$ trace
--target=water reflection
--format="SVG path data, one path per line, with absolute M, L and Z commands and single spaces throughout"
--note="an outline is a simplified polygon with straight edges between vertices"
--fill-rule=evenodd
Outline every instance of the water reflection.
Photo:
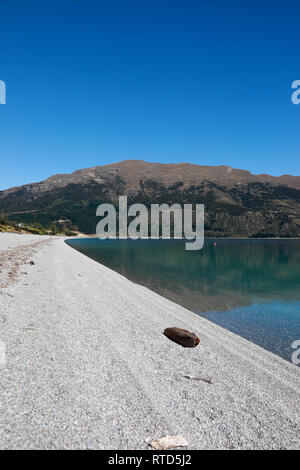
M 235 307 L 275 299 L 285 301 L 300 300 L 300 241 L 296 240 L 215 240 L 208 240 L 201 251 L 185 251 L 183 242 L 178 240 L 118 240 L 78 239 L 70 242 L 73 247 L 125 276 L 135 282 L 139 283 L 172 300 L 192 310 L 199 312 L 210 310 L 228 310 Z

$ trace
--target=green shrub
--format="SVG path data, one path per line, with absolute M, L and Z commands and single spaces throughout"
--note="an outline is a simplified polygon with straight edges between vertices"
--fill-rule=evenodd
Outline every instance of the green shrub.
M 2 210 L 0 216 L 0 224 L 3 225 L 8 225 L 8 219 L 4 211 L 5 210 Z

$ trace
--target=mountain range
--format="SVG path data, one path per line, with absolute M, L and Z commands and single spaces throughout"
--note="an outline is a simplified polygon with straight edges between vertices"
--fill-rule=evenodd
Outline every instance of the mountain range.
M 234 169 L 228 166 L 205 166 L 186 163 L 170 164 L 150 163 L 138 160 L 127 160 L 123 162 L 79 170 L 69 174 L 57 174 L 43 181 L 12 188 L 0 192 L 0 211 L 4 210 L 12 221 L 27 223 L 37 222 L 45 226 L 55 223 L 68 225 L 72 229 L 88 234 L 94 233 L 98 219 L 95 215 L 97 206 L 101 203 L 108 202 L 117 205 L 119 195 L 127 195 L 129 204 L 137 202 L 149 205 L 153 203 L 203 203 L 205 207 L 205 235 L 211 237 L 300 237 L 300 176 L 283 175 L 278 177 L 265 174 L 255 175 L 246 170 Z

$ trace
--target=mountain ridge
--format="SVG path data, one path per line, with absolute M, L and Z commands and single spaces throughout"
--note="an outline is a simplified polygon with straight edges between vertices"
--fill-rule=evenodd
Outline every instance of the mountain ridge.
M 206 236 L 300 236 L 300 176 L 282 175 L 278 177 L 265 174 L 254 175 L 247 170 L 234 169 L 226 165 L 213 166 L 184 163 L 173 164 L 151 163 L 140 160 L 126 160 L 121 162 L 81 169 L 68 174 L 57 174 L 37 183 L 31 183 L 0 191 L 0 210 L 4 210 L 11 219 L 22 222 L 38 222 L 46 225 L 62 220 L 67 220 L 71 229 L 76 228 L 85 233 L 94 233 L 97 221 L 96 208 L 100 203 L 109 202 L 117 205 L 119 195 L 127 195 L 130 203 L 140 202 L 149 205 L 153 203 L 204 203 L 206 212 Z
M 248 175 L 248 180 L 251 181 L 270 182 L 271 184 L 284 185 L 298 189 L 300 189 L 300 176 L 287 174 L 283 174 L 279 176 L 274 176 L 266 173 L 254 174 L 247 170 L 234 168 L 227 165 L 218 165 L 214 166 L 206 165 L 200 165 L 186 162 L 174 163 L 163 163 L 149 162 L 142 160 L 124 160 L 119 162 L 80 169 L 74 171 L 70 173 L 61 173 L 55 174 L 41 181 L 28 183 L 1 190 L 0 193 L 13 190 L 25 186 L 44 183 L 43 182 L 56 180 L 60 178 L 69 180 L 73 177 L 90 173 L 97 172 L 102 170 L 105 174 L 109 169 L 118 171 L 124 167 L 129 166 L 130 170 L 134 170 L 133 166 L 139 165 L 142 166 L 143 171 L 148 170 L 151 168 L 165 169 L 169 171 L 180 169 L 185 169 L 198 170 L 197 174 L 195 178 L 200 176 L 199 171 L 203 171 L 203 177 L 213 180 L 215 175 L 219 175 L 219 178 L 227 174 L 227 176 L 233 173 L 235 177 L 240 176 L 244 181 Z M 230 177 L 226 179 L 230 181 Z

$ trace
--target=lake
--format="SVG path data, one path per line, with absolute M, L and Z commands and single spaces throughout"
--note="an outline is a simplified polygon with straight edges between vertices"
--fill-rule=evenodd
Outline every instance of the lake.
M 136 283 L 141 284 L 233 332 L 273 352 L 290 361 L 293 350 L 290 346 L 294 340 L 300 340 L 300 240 L 256 239 L 239 240 L 227 239 L 206 240 L 203 249 L 199 251 L 185 251 L 183 240 L 110 240 L 88 239 L 73 239 L 66 242 L 84 254 L 125 276 Z

